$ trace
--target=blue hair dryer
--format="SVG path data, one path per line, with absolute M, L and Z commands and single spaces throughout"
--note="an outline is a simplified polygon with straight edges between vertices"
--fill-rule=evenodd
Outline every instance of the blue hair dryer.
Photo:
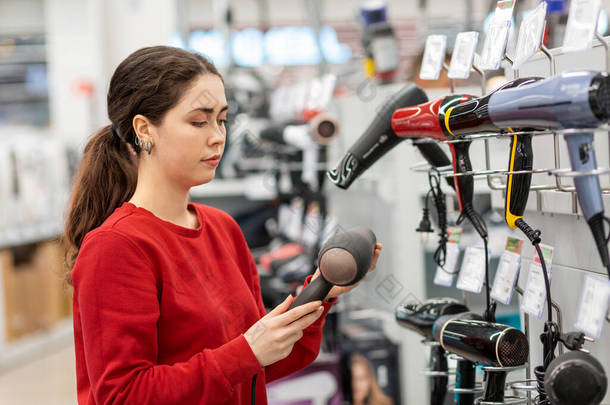
M 478 103 L 475 108 L 469 103 L 458 105 L 447 112 L 447 123 L 450 131 L 456 135 L 492 129 L 507 129 L 513 127 L 523 127 L 544 129 L 593 128 L 610 121 L 610 78 L 607 73 L 594 71 L 572 71 L 522 87 L 506 89 L 494 93 L 486 99 L 477 99 L 470 103 Z M 605 217 L 598 175 L 575 176 L 574 182 L 580 205 L 594 237 L 602 262 L 610 274 L 610 263 L 604 226 Z M 572 170 L 582 172 L 594 171 L 597 167 L 592 132 L 585 132 L 577 134 L 565 134 Z

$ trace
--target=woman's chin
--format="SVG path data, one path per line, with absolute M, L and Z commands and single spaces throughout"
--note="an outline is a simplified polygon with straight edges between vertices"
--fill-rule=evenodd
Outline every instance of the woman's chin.
M 191 187 L 201 186 L 206 184 L 209 183 L 214 180 L 215 176 L 215 171 L 210 174 L 207 174 L 203 176 L 200 176 L 192 183 Z

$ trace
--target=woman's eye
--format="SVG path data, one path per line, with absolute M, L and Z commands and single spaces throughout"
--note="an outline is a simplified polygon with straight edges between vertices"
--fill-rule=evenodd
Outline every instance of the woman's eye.
M 225 119 L 220 119 L 222 120 L 218 120 L 219 124 L 224 126 L 225 125 L 226 125 L 227 120 Z
M 207 121 L 204 121 L 200 122 L 192 122 L 192 125 L 196 127 L 203 127 L 206 123 L 207 125 Z

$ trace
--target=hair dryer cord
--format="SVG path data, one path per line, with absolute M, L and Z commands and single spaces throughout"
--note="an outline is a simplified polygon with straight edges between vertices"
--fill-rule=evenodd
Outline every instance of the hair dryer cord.
M 438 247 L 434 254 L 434 261 L 443 271 L 447 271 L 444 268 L 446 260 L 446 245 L 448 241 L 447 222 L 447 213 L 445 196 L 440 186 L 440 174 L 436 168 L 433 168 L 433 170 L 429 172 L 429 178 L 430 192 L 432 195 L 437 214 L 439 230 L 439 238 Z

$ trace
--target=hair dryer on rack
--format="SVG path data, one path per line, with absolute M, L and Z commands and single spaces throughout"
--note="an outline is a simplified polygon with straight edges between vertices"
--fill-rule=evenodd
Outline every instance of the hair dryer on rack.
M 449 298 L 432 298 L 418 305 L 402 305 L 396 308 L 395 317 L 399 325 L 416 332 L 421 335 L 428 341 L 434 341 L 432 330 L 435 321 L 441 316 L 451 314 L 456 314 L 468 311 L 467 307 L 455 299 Z M 474 364 L 467 360 L 459 360 L 456 375 L 456 388 L 471 389 L 475 387 L 475 373 Z M 444 405 L 447 390 L 448 378 L 446 374 L 438 376 L 432 376 L 431 398 L 430 405 Z M 430 371 L 438 373 L 448 373 L 448 366 L 445 350 L 438 344 L 431 346 L 430 357 Z M 456 398 L 457 405 L 474 405 L 474 394 L 458 394 Z
M 485 97 L 477 98 L 468 95 L 460 96 L 451 96 L 427 104 L 396 110 L 392 118 L 392 126 L 398 136 L 413 136 L 430 138 L 442 141 L 456 139 L 476 132 L 502 132 L 506 129 L 497 127 L 481 117 L 485 117 L 490 98 L 499 91 L 511 88 L 518 88 L 535 82 L 541 78 L 522 78 L 506 83 L 498 89 Z M 459 172 L 472 171 L 468 154 L 469 142 L 450 143 L 454 157 L 454 171 Z M 473 211 L 472 206 L 472 176 L 455 177 L 458 182 L 458 201 L 461 210 Z M 527 155 L 528 159 L 517 161 L 514 170 L 521 170 L 519 164 L 527 165 L 531 160 L 531 138 L 514 136 L 511 148 Z M 463 124 L 459 129 L 454 123 L 458 114 L 454 111 L 460 111 L 460 115 L 468 115 L 468 125 Z M 523 185 L 518 189 L 529 188 L 531 177 L 518 177 Z M 473 223 L 479 234 L 483 237 L 482 226 Z M 463 169 L 459 170 L 462 164 Z
M 480 364 L 499 368 L 498 370 L 486 370 L 487 378 L 483 401 L 496 402 L 500 403 L 504 401 L 504 395 L 506 376 L 506 370 L 500 368 L 520 366 L 526 363 L 529 355 L 529 347 L 527 338 L 522 332 L 509 326 L 473 319 L 472 313 L 442 316 L 436 321 L 433 327 L 434 336 L 445 350 L 459 355 L 469 360 Z
M 288 144 L 296 147 L 302 149 L 311 142 L 324 146 L 327 145 L 335 139 L 339 132 L 339 124 L 336 118 L 328 114 L 321 113 L 313 117 L 308 123 L 288 122 L 281 124 L 274 124 L 264 129 L 259 133 L 259 137 L 264 140 L 281 144 Z
M 466 217 L 483 240 L 485 256 L 486 298 L 487 304 L 484 318 L 490 321 L 495 321 L 495 306 L 490 299 L 487 239 L 487 229 L 485 223 L 481 217 L 474 209 L 473 203 L 474 183 L 473 176 L 469 174 L 472 170 L 469 154 L 470 141 L 459 139 L 446 130 L 446 111 L 469 100 L 474 96 L 466 95 L 451 95 L 425 104 L 397 109 L 392 116 L 392 127 L 397 136 L 417 138 L 427 138 L 439 141 L 447 141 L 458 140 L 458 142 L 449 143 L 453 159 L 454 172 L 459 175 L 453 178 L 461 215 L 458 219 L 458 225 Z
M 417 138 L 428 138 L 443 141 L 454 140 L 453 136 L 444 130 L 444 122 L 445 112 L 451 107 L 472 99 L 471 95 L 452 95 L 437 100 L 422 104 L 398 109 L 392 114 L 392 128 L 398 137 Z M 474 188 L 472 175 L 454 176 L 454 182 L 461 214 L 470 220 L 482 239 L 487 237 L 487 229 L 479 214 L 475 212 L 472 204 Z M 453 159 L 454 172 L 459 174 L 473 171 L 468 152 L 470 145 L 469 141 L 449 144 Z
M 446 111 L 448 130 L 455 134 L 470 133 L 474 130 L 483 130 L 487 128 L 506 129 L 513 127 L 521 127 L 545 129 L 591 129 L 608 122 L 610 118 L 610 78 L 606 72 L 586 71 L 565 72 L 558 76 L 539 81 L 517 88 L 503 89 L 492 94 L 474 110 L 471 105 L 462 105 Z M 602 262 L 610 276 L 610 259 L 608 253 L 606 234 L 603 224 L 605 219 L 598 175 L 589 174 L 574 177 L 574 182 L 579 203 L 593 235 Z M 581 133 L 565 134 L 572 170 L 580 172 L 591 172 L 597 169 L 595 154 L 593 147 L 593 135 L 589 130 Z
M 376 243 L 376 236 L 369 228 L 356 228 L 346 232 L 334 235 L 323 245 L 318 255 L 318 266 L 320 270 L 320 275 L 304 288 L 292 303 L 289 309 L 310 302 L 318 300 L 324 300 L 334 285 L 346 286 L 353 285 L 365 277 L 371 265 Z
M 397 136 L 392 129 L 391 118 L 394 111 L 398 108 L 419 104 L 427 101 L 428 99 L 424 91 L 414 84 L 409 84 L 390 97 L 381 107 L 368 127 L 342 158 L 334 169 L 328 171 L 327 175 L 331 182 L 337 186 L 346 189 L 363 173 L 382 157 L 405 139 Z M 416 146 L 425 159 L 434 167 L 441 167 L 451 165 L 450 160 L 439 146 L 434 144 L 417 144 Z M 448 181 L 451 186 L 453 181 Z
M 579 351 L 569 351 L 559 356 L 551 362 L 545 373 L 544 382 L 545 394 L 552 405 L 570 405 L 578 403 L 584 405 L 598 405 L 603 399 L 606 393 L 607 387 L 607 377 L 601 363 L 590 354 Z

